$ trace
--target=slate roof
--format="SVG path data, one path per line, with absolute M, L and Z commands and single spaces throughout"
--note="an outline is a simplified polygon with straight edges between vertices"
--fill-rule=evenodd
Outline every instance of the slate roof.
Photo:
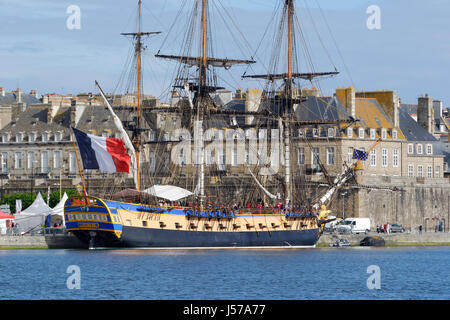
M 6 93 L 4 97 L 0 95 L 0 105 L 6 105 L 13 104 L 17 103 L 16 96 L 18 96 L 14 93 Z M 22 98 L 22 102 L 28 105 L 33 104 L 37 104 L 41 103 L 41 101 L 33 95 L 23 93 L 21 94 Z

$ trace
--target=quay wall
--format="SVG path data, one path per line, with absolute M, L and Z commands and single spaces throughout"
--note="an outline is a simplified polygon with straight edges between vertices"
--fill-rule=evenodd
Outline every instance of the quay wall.
M 424 231 L 434 232 L 436 227 L 441 223 L 445 231 L 449 231 L 450 211 L 450 184 L 448 179 L 407 178 L 403 177 L 379 177 L 361 176 L 357 178 L 359 184 L 365 186 L 374 186 L 378 188 L 388 188 L 386 189 L 350 189 L 345 200 L 345 217 L 367 217 L 371 219 L 371 230 L 375 231 L 377 225 L 383 225 L 389 223 L 397 223 L 403 225 L 407 231 L 418 231 L 419 226 L 422 225 Z M 342 217 L 342 211 L 341 211 L 335 216 Z
M 361 240 L 368 236 L 379 236 L 384 239 L 387 246 L 437 246 L 441 245 L 450 246 L 450 233 L 446 232 L 433 232 L 413 233 L 378 234 L 372 232 L 367 235 L 363 234 L 355 235 L 324 234 L 320 238 L 317 244 L 318 247 L 328 247 L 332 243 L 336 242 L 337 239 L 347 239 L 352 246 L 359 246 Z
M 70 235 L 26 235 L 24 236 L 0 236 L 0 249 L 6 249 L 10 248 L 19 249 L 53 249 L 64 248 L 69 249 L 84 248 L 83 244 L 75 237 Z

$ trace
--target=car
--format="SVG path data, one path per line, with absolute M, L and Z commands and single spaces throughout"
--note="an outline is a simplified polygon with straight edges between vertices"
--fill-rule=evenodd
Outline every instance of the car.
M 401 233 L 405 232 L 405 228 L 401 225 L 397 224 L 391 224 L 390 227 L 390 232 L 393 233 Z

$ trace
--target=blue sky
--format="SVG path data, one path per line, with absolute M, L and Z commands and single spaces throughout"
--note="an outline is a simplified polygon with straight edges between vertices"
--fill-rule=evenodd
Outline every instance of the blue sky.
M 354 85 L 359 90 L 391 89 L 397 91 L 403 102 L 414 103 L 420 95 L 427 93 L 436 99 L 442 100 L 446 106 L 450 105 L 450 94 L 448 77 L 450 62 L 450 0 L 421 0 L 297 0 L 298 15 L 306 37 L 316 71 L 327 71 L 336 68 L 342 73 L 337 77 L 320 81 L 320 87 L 325 95 L 331 95 L 336 87 Z M 40 93 L 54 92 L 63 93 L 96 92 L 93 80 L 99 80 L 106 92 L 113 92 L 121 76 L 130 48 L 130 42 L 119 33 L 134 31 L 137 0 L 57 0 L 0 0 L 0 86 L 11 92 L 19 86 L 24 90 L 38 89 Z M 273 10 L 282 0 L 210 0 L 216 10 L 225 7 L 239 27 L 230 35 L 227 28 L 220 25 L 221 15 L 216 16 L 218 22 L 213 24 L 217 56 L 243 58 L 255 55 L 258 64 L 246 72 L 265 72 L 270 50 L 270 35 L 261 41 Z M 176 53 L 184 24 L 181 20 L 173 28 L 171 34 L 167 34 L 183 0 L 144 0 L 144 30 L 149 31 L 163 31 L 162 35 L 154 37 L 147 43 L 148 48 L 144 56 L 145 91 L 165 99 L 163 94 L 170 85 L 176 65 L 155 59 L 153 55 L 160 49 L 164 53 Z M 239 76 L 247 69 L 239 67 L 220 77 L 223 85 L 231 90 L 241 87 L 262 87 L 260 82 L 242 81 Z M 371 5 L 378 5 L 381 10 L 381 30 L 369 30 L 365 24 L 369 16 L 365 10 Z M 70 30 L 65 26 L 69 15 L 65 10 L 71 5 L 78 5 L 81 10 L 81 30 Z M 240 45 L 231 45 L 233 39 L 240 41 Z M 259 51 L 254 52 L 260 43 Z

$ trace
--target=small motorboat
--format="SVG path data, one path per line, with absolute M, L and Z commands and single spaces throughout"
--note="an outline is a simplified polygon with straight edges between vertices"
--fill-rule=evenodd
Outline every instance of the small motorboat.
M 334 243 L 330 244 L 330 247 L 346 247 L 350 246 L 350 242 L 346 239 L 339 239 Z

